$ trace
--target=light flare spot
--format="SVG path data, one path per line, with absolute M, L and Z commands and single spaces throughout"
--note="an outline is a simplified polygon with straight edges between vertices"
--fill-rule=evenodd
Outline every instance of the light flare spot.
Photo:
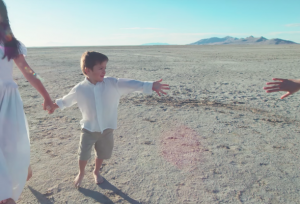
M 183 125 L 175 127 L 168 131 L 162 133 L 161 138 L 160 147 L 160 151 L 164 159 L 180 169 L 188 169 L 197 166 L 201 160 L 201 144 L 198 139 L 200 137 L 196 131 Z

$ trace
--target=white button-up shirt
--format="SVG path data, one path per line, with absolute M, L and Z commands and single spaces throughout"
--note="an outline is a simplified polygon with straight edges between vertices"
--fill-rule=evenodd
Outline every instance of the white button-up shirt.
M 129 79 L 120 79 L 109 77 L 105 77 L 103 81 L 99 82 L 95 85 L 85 78 L 85 80 L 79 83 L 71 90 L 69 94 L 60 99 L 56 99 L 56 103 L 62 111 L 64 108 L 69 107 L 77 103 L 80 110 L 82 114 L 82 120 L 80 121 L 81 127 L 86 129 L 92 132 L 99 132 L 103 133 L 104 130 L 108 128 L 113 129 L 117 129 L 117 110 L 120 98 L 122 95 L 137 91 L 142 92 L 145 94 L 151 94 L 152 90 L 153 82 L 145 82 Z

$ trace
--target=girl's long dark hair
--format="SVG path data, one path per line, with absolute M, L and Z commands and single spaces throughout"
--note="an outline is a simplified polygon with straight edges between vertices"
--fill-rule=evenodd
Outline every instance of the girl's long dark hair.
M 1 42 L 4 46 L 4 55 L 2 59 L 3 59 L 7 56 L 8 60 L 14 59 L 16 57 L 20 54 L 20 42 L 15 38 L 13 34 L 10 26 L 9 21 L 8 15 L 5 3 L 4 4 L 3 0 L 0 0 L 0 14 L 1 18 L 0 19 L 3 21 L 0 21 L 0 44 Z

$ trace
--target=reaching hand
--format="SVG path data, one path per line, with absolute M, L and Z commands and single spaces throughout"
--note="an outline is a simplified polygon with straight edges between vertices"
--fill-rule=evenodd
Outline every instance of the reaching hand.
M 1 201 L 0 200 L 0 204 L 16 204 L 14 200 L 10 198 L 10 199 L 5 200 Z
M 168 90 L 170 89 L 168 84 L 163 84 L 159 83 L 162 82 L 162 79 L 159 80 L 153 83 L 153 85 L 152 90 L 156 92 L 159 96 L 161 96 L 160 92 L 161 93 L 165 95 L 168 94 L 163 91 L 164 90 Z
M 300 80 L 293 79 L 289 79 L 273 78 L 274 81 L 280 81 L 278 82 L 269 82 L 265 84 L 269 85 L 273 85 L 275 86 L 265 87 L 263 88 L 268 91 L 265 91 L 268 93 L 282 91 L 286 91 L 287 93 L 281 96 L 281 100 L 282 99 L 300 90 Z

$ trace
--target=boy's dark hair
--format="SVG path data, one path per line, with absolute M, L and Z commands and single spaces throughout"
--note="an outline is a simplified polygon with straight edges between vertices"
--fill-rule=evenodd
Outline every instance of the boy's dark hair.
M 98 52 L 92 51 L 87 51 L 85 52 L 84 52 L 81 58 L 81 69 L 84 75 L 86 75 L 85 71 L 85 67 L 86 68 L 93 70 L 93 68 L 97 63 L 101 63 L 105 61 L 108 61 L 108 57 L 105 55 Z

